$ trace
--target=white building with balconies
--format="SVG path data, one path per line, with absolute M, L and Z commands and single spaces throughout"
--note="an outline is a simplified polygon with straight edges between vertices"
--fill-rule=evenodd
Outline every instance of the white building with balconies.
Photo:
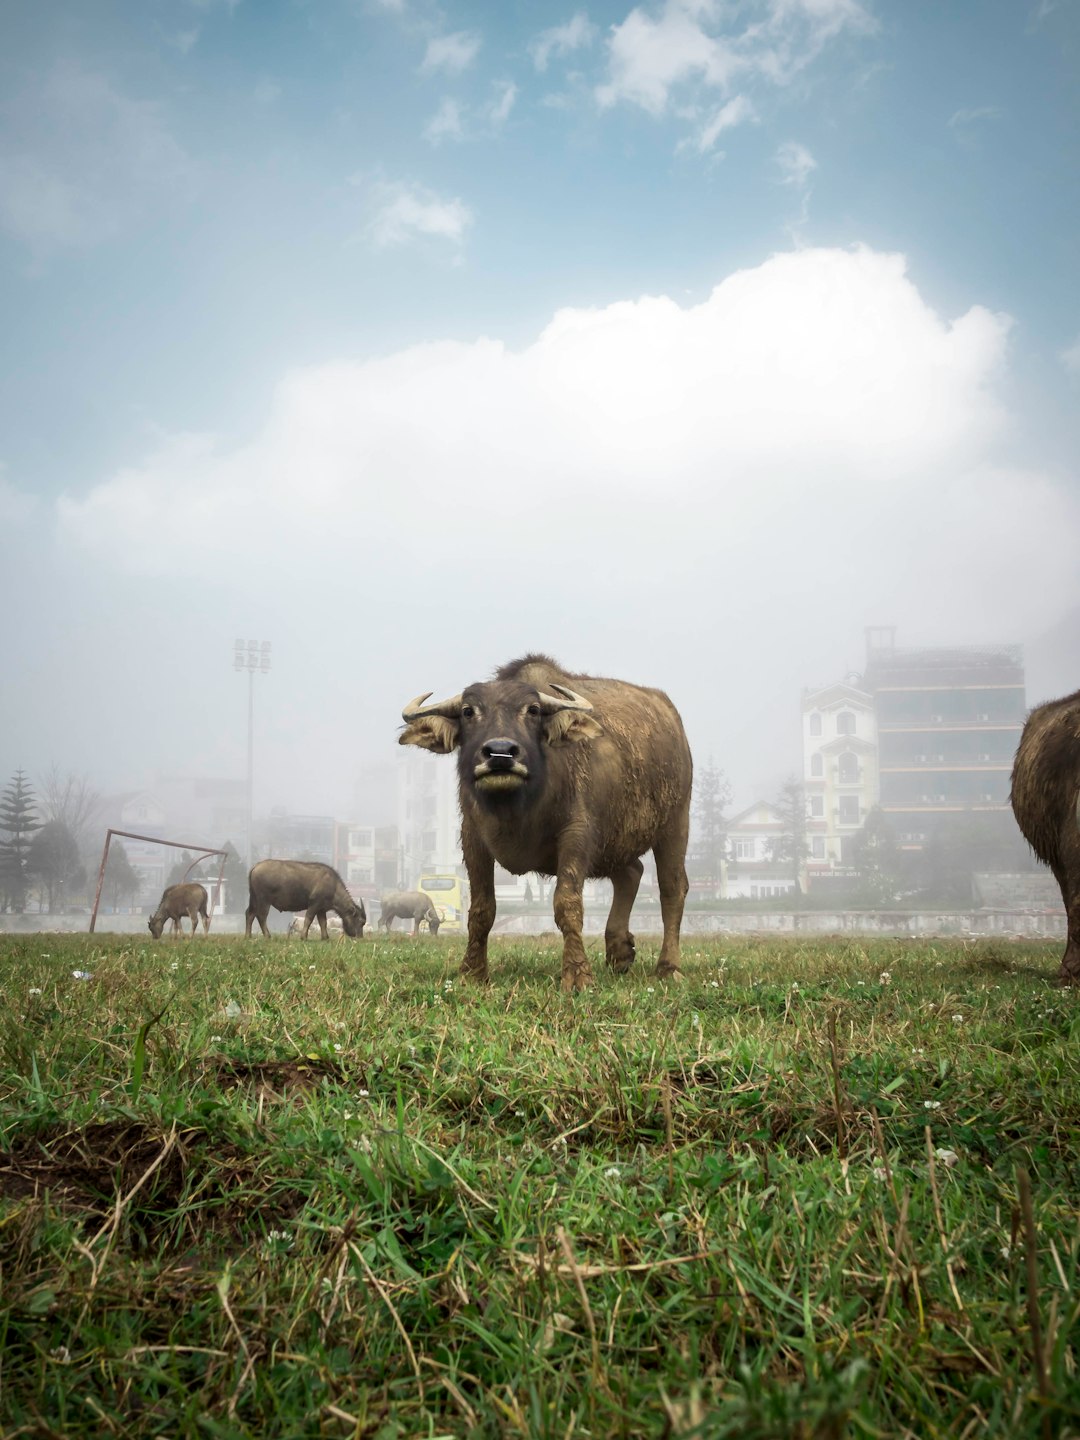
M 802 700 L 803 776 L 807 802 L 808 877 L 849 867 L 851 842 L 878 798 L 878 750 L 876 717 L 873 696 L 861 688 L 861 676 L 850 676 L 844 681 L 821 689 L 804 692 Z

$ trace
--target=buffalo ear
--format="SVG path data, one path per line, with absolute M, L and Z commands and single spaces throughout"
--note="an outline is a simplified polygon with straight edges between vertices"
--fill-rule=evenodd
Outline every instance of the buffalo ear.
M 415 720 L 406 725 L 397 742 L 402 745 L 414 745 L 437 754 L 449 754 L 458 746 L 460 737 L 460 724 L 437 715 L 430 715 Z
M 575 710 L 564 710 L 556 713 L 548 718 L 545 727 L 545 737 L 548 744 L 553 747 L 590 740 L 604 734 L 602 726 L 586 712 Z

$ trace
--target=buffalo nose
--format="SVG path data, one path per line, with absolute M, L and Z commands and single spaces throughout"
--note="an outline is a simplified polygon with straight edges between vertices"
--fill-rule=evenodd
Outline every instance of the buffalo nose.
M 487 741 L 482 748 L 482 754 L 486 760 L 509 765 L 514 761 L 519 754 L 520 748 L 518 744 L 510 739 L 500 737 Z

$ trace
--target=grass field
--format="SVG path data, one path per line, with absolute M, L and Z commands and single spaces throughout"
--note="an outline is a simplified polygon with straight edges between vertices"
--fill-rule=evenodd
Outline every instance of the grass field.
M 1080 1436 L 1080 996 L 1053 987 L 1060 945 L 872 940 L 689 940 L 682 984 L 666 988 L 650 974 L 657 944 L 643 940 L 634 975 L 612 979 L 596 953 L 597 986 L 577 999 L 558 992 L 558 948 L 548 939 L 494 943 L 491 987 L 477 991 L 457 979 L 463 941 L 184 941 L 44 935 L 0 939 L 0 1433 L 4 1436 L 539 1436 Z

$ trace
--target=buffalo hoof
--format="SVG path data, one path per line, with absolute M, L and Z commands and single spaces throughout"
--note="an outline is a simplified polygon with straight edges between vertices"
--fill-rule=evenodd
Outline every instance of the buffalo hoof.
M 606 942 L 606 959 L 608 967 L 616 974 L 626 974 L 631 968 L 635 959 L 635 948 L 633 936 L 617 937 Z
M 489 973 L 487 967 L 482 968 L 465 967 L 463 966 L 459 972 L 462 979 L 473 983 L 485 985 L 489 983 Z
M 656 972 L 657 977 L 663 980 L 676 982 L 681 981 L 682 977 L 681 971 L 675 967 L 658 965 Z
M 561 987 L 564 992 L 571 993 L 577 993 L 590 987 L 593 983 L 592 971 L 586 966 L 567 967 L 563 969 L 561 980 Z

